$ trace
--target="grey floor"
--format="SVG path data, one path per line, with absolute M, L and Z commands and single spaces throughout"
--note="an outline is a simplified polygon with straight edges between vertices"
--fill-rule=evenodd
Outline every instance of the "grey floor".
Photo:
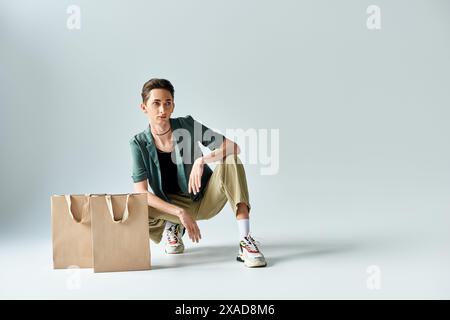
M 238 299 L 357 298 L 363 299 L 428 298 L 450 298 L 450 156 L 449 139 L 450 97 L 448 87 L 450 80 L 450 0 L 416 0 L 376 1 L 381 11 L 381 29 L 367 28 L 369 2 L 363 1 L 151 1 L 75 1 L 81 11 L 81 30 L 67 28 L 69 3 L 62 1 L 0 1 L 0 144 L 0 298 L 92 298 L 203 299 L 234 298 Z M 168 78 L 177 89 L 174 117 L 190 115 L 224 134 L 229 130 L 244 152 L 252 209 L 252 230 L 270 264 L 265 269 L 250 270 L 235 261 L 238 242 L 236 225 L 229 207 L 215 219 L 201 223 L 203 241 L 195 246 L 188 241 L 184 256 L 164 256 L 162 246 L 152 245 L 152 271 L 95 274 L 90 270 L 53 270 L 50 224 L 50 195 L 55 194 L 132 192 L 129 139 L 146 127 L 146 119 L 138 107 L 141 87 L 152 76 Z M 273 175 L 262 174 L 271 165 Z M 163 32 L 148 32 L 164 25 Z
M 260 228 L 267 222 L 262 217 L 253 221 L 253 230 L 268 261 L 267 268 L 249 269 L 234 260 L 237 250 L 236 227 L 231 218 L 222 215 L 212 220 L 199 222 L 204 237 L 202 242 L 194 245 L 187 239 L 185 255 L 168 256 L 163 253 L 163 246 L 151 244 L 153 269 L 149 271 L 94 274 L 92 270 L 53 270 L 51 263 L 51 243 L 49 237 L 11 236 L 2 238 L 0 247 L 1 271 L 0 298 L 81 299 L 222 299 L 350 299 L 387 299 L 450 298 L 449 268 L 450 264 L 448 249 L 450 241 L 446 214 L 408 224 L 402 219 L 385 223 L 383 219 L 373 222 L 354 221 L 351 225 L 336 218 L 329 217 L 326 221 L 310 219 L 295 223 L 280 220 L 277 228 Z

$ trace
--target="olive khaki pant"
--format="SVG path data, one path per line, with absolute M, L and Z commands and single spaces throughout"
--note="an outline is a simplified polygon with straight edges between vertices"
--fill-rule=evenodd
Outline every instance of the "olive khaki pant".
M 238 156 L 232 154 L 227 156 L 225 160 L 217 165 L 210 178 L 204 191 L 203 197 L 198 201 L 192 201 L 188 194 L 179 193 L 167 195 L 172 199 L 172 204 L 187 210 L 188 213 L 196 220 L 206 220 L 211 218 L 218 214 L 223 208 L 227 202 L 230 204 L 235 215 L 237 214 L 237 206 L 240 202 L 246 204 L 250 212 L 249 196 L 245 171 L 242 163 Z M 178 217 L 149 206 L 148 209 L 150 239 L 156 243 L 160 243 L 164 230 L 166 221 L 168 221 L 179 224 L 181 223 Z

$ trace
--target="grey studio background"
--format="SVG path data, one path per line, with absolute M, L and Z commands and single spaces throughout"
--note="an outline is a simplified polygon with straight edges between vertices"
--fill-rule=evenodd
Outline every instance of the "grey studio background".
M 1 137 L 0 298 L 222 298 L 255 299 L 302 298 L 449 298 L 450 151 L 449 147 L 450 1 L 417 1 L 311 1 L 199 1 L 0 1 L 0 131 Z M 188 241 L 185 256 L 166 257 L 161 246 L 152 245 L 153 271 L 94 275 L 90 270 L 53 271 L 51 265 L 50 195 L 66 193 L 123 193 L 132 191 L 129 139 L 146 127 L 146 119 L 138 108 L 142 84 L 153 76 L 167 78 L 175 85 L 175 117 L 189 114 L 215 129 L 279 129 L 279 172 L 274 175 L 260 175 L 261 164 L 246 165 L 252 211 L 251 228 L 270 264 L 265 269 L 249 270 L 236 262 L 238 231 L 229 206 L 213 220 L 200 223 L 203 239 L 197 246 Z M 381 7 L 381 29 L 369 30 L 366 24 L 370 4 Z M 66 28 L 69 5 L 80 6 L 81 28 L 73 31 Z M 236 285 L 245 279 L 252 290 L 237 290 Z M 188 289 L 171 290 L 176 283 L 184 283 Z

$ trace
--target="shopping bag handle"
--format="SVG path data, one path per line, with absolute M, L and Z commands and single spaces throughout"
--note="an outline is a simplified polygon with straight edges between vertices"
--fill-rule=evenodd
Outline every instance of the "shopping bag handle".
M 72 211 L 72 200 L 71 195 L 64 195 L 68 207 L 68 211 L 70 216 L 75 223 L 82 223 L 86 222 L 86 218 L 87 218 L 86 212 L 88 209 L 89 202 L 88 199 L 88 195 L 86 195 L 86 200 L 81 213 L 81 218 L 79 219 L 75 218 L 75 217 Z
M 126 197 L 126 202 L 124 211 L 122 217 L 122 219 L 117 220 L 114 218 L 114 214 L 113 209 L 111 195 L 105 195 L 105 198 L 108 209 L 109 212 L 113 222 L 116 223 L 122 223 L 126 222 L 129 216 L 129 211 L 128 207 L 130 194 L 127 194 Z

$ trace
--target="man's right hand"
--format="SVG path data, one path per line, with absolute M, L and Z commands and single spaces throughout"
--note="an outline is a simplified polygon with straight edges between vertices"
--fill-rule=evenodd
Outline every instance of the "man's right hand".
M 195 221 L 187 211 L 183 210 L 183 211 L 179 217 L 180 220 L 183 225 L 187 230 L 189 237 L 193 242 L 197 242 L 198 243 L 201 238 L 201 236 L 199 228 L 196 221 Z

